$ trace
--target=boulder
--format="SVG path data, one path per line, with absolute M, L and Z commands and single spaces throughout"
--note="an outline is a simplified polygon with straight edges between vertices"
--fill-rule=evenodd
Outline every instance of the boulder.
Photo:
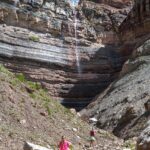
M 24 150 L 52 150 L 54 149 L 50 149 L 37 145 L 27 142 L 25 142 L 24 146 Z
M 136 150 L 150 150 L 150 121 L 149 121 L 147 126 L 146 129 L 142 132 L 137 141 L 137 146 Z
M 144 103 L 145 110 L 149 112 L 150 112 L 150 98 L 148 101 Z
M 43 2 L 43 0 L 35 0 L 37 1 L 32 1 L 32 5 L 33 7 L 38 8 L 42 6 Z
M 23 3 L 27 3 L 31 5 L 36 8 L 38 8 L 42 6 L 44 2 L 44 0 L 22 0 Z

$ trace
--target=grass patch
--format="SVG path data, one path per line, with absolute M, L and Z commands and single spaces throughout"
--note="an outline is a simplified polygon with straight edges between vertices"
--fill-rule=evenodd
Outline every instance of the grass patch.
M 32 94 L 29 94 L 32 99 L 36 99 L 36 95 L 34 93 L 30 93 Z
M 131 141 L 133 140 L 127 140 L 129 141 L 125 141 L 124 146 L 126 148 L 128 148 L 132 150 L 135 150 L 136 147 L 135 142 Z
M 71 116 L 71 112 L 70 109 L 66 108 L 64 108 L 64 113 L 66 114 L 70 114 Z
M 26 81 L 24 74 L 20 73 L 15 75 L 17 76 L 16 77 L 19 81 L 24 82 Z
M 31 89 L 36 90 L 42 89 L 41 84 L 36 82 L 27 81 L 27 83 Z
M 53 115 L 52 114 L 52 112 L 49 106 L 49 103 L 47 102 L 46 101 L 44 105 L 47 111 L 49 116 Z
M 4 73 L 8 75 L 12 75 L 11 72 L 9 72 L 1 63 L 0 65 L 0 72 Z
M 10 81 L 10 83 L 12 86 L 16 86 L 21 82 L 25 82 L 26 80 L 24 74 L 20 73 L 18 74 L 16 74 L 14 78 L 14 75 L 13 77 Z
M 40 38 L 36 35 L 31 35 L 29 36 L 29 40 L 30 40 L 34 42 L 39 42 L 40 40 Z
M 10 82 L 10 83 L 12 86 L 16 86 L 18 83 L 19 82 L 15 79 L 12 79 Z

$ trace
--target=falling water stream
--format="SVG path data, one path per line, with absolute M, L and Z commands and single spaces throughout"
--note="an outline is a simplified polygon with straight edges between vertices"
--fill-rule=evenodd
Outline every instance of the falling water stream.
M 14 2 L 14 6 L 18 6 L 17 5 L 19 2 L 19 0 L 15 0 Z
M 77 13 L 76 6 L 78 5 L 79 1 L 80 0 L 70 0 L 70 3 L 73 9 L 73 20 L 74 30 L 74 34 L 75 42 L 74 47 L 76 60 L 76 64 L 78 75 L 81 75 L 82 71 L 80 61 L 80 52 L 78 48 L 78 43 L 77 28 L 78 24 Z M 20 0 L 15 0 L 14 3 L 15 1 L 14 5 L 17 6 L 17 5 L 19 1 Z M 30 1 L 32 0 L 27 0 L 30 2 L 34 2 L 34 0 Z
M 75 36 L 74 34 L 75 38 L 75 47 L 76 61 L 77 71 L 79 75 L 83 72 L 82 71 L 80 63 L 80 52 L 77 46 L 78 46 L 78 42 L 77 29 L 77 22 L 78 24 L 77 15 L 76 7 L 78 4 L 78 0 L 71 0 L 72 5 L 73 7 L 74 21 L 74 32 Z

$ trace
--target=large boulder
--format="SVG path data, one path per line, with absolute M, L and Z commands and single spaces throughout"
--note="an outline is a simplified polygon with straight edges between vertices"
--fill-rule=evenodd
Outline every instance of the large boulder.
M 150 150 L 150 122 L 149 120 L 147 128 L 142 132 L 137 141 L 137 150 Z
M 37 145 L 27 142 L 25 142 L 24 146 L 24 150 L 52 150 L 54 149 L 50 149 Z
M 43 0 L 38 0 L 34 1 L 36 0 L 31 1 L 33 0 L 28 0 L 32 5 L 34 7 L 38 8 L 42 6 L 43 2 Z

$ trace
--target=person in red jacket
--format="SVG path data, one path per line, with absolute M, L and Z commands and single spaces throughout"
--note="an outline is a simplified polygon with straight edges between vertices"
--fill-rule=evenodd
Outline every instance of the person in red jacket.
M 64 136 L 62 136 L 61 140 L 58 146 L 59 146 L 59 150 L 70 150 L 70 149 L 72 146 L 71 142 L 67 141 Z

